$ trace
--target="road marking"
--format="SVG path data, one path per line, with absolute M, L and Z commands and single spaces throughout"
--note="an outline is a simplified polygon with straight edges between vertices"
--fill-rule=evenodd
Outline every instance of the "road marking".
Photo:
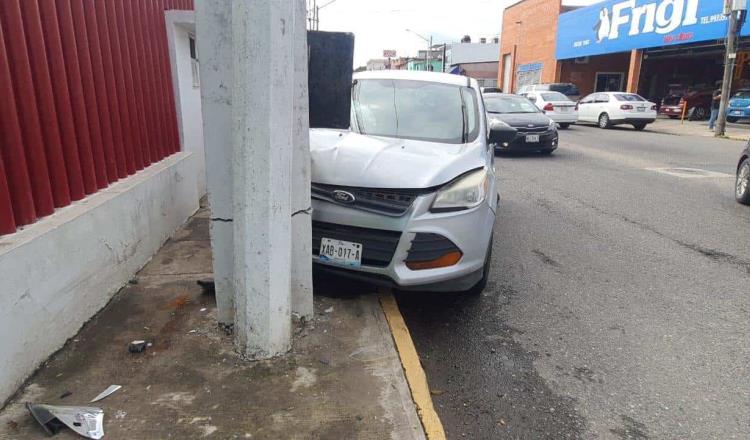
M 446 436 L 441 422 L 434 408 L 426 376 L 420 361 L 408 329 L 390 289 L 379 292 L 379 299 L 391 331 L 414 402 L 428 440 L 445 440 Z
M 734 176 L 730 174 L 694 168 L 646 168 L 646 170 L 681 178 L 734 178 Z

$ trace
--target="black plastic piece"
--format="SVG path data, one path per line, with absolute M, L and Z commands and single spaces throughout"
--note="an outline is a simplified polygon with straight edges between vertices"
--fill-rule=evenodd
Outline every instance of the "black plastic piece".
M 408 256 L 405 262 L 416 262 L 433 261 L 451 252 L 460 251 L 460 249 L 449 239 L 440 235 L 431 233 L 417 233 L 412 241 L 412 246 L 408 252 Z
M 310 128 L 321 128 L 348 129 L 350 125 L 351 93 L 352 87 L 354 42 L 354 34 L 348 33 L 312 31 L 308 31 L 309 64 L 308 79 L 309 83 Z

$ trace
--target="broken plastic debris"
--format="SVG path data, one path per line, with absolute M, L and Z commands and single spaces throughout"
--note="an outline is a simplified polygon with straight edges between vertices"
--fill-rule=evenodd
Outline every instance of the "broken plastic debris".
M 130 353 L 140 353 L 144 351 L 147 345 L 146 341 L 142 340 L 135 340 L 130 343 L 128 348 Z
M 42 404 L 37 404 L 27 403 L 26 407 L 37 422 L 41 425 L 48 435 L 54 435 L 60 431 L 64 425 L 82 436 L 88 438 L 98 440 L 104 436 L 103 421 L 104 413 L 102 409 L 94 407 L 64 406 L 57 406 Z
M 204 312 L 208 309 L 206 308 L 201 308 L 200 311 L 202 312 Z
M 121 388 L 123 387 L 119 385 L 111 385 L 89 402 L 93 403 L 96 402 L 105 398 L 112 394 Z

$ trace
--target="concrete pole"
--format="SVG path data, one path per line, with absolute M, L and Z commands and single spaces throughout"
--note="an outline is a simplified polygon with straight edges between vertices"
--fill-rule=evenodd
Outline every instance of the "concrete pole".
M 307 31 L 305 25 L 306 9 L 304 0 L 294 0 L 294 75 L 293 88 L 294 92 L 292 172 L 292 249 L 291 283 L 292 297 L 292 313 L 304 319 L 311 319 L 313 314 L 312 255 L 311 204 L 311 161 L 309 145 L 309 115 Z
M 201 92 L 204 130 L 205 158 L 208 197 L 211 210 L 210 228 L 213 256 L 213 265 L 219 325 L 231 330 L 234 320 L 233 255 L 233 226 L 232 167 L 232 24 L 231 3 L 224 0 L 197 0 L 195 4 L 197 43 L 200 63 Z
M 715 126 L 715 136 L 720 137 L 725 135 L 726 121 L 728 102 L 731 91 L 732 80 L 736 55 L 735 40 L 737 27 L 738 15 L 738 11 L 732 11 L 729 17 L 729 23 L 726 44 L 725 67 L 722 85 L 720 106 L 717 120 Z
M 293 57 L 295 31 L 295 4 L 287 0 L 232 0 L 233 64 L 234 68 L 233 101 L 234 238 L 235 322 L 236 344 L 250 358 L 269 358 L 289 351 L 291 341 L 291 191 L 293 112 L 295 66 Z

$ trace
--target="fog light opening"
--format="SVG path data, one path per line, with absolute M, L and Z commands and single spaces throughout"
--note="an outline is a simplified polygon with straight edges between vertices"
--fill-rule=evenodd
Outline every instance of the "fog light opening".
M 407 267 L 412 270 L 422 270 L 440 268 L 453 266 L 459 262 L 463 255 L 461 251 L 452 251 L 436 259 L 428 261 L 418 261 L 406 262 Z

